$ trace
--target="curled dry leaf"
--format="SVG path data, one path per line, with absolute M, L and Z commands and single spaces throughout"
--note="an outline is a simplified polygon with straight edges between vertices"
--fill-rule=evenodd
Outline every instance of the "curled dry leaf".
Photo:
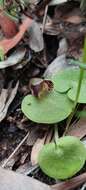
M 12 38 L 8 39 L 3 39 L 5 40 L 0 41 L 0 47 L 4 50 L 4 54 L 8 53 L 8 51 L 14 47 L 19 43 L 23 36 L 25 32 L 28 28 L 29 27 L 31 26 L 33 20 L 28 17 L 29 18 L 26 18 L 20 26 L 19 28 L 19 32 Z
M 25 55 L 26 51 L 26 49 L 24 48 L 20 49 L 19 49 L 12 54 L 10 54 L 12 55 L 8 57 L 7 60 L 1 61 L 0 62 L 0 69 L 6 68 L 12 66 L 13 66 L 21 62 Z
M 17 34 L 18 30 L 16 23 L 8 16 L 2 11 L 0 13 L 0 25 L 3 32 L 6 38 L 11 38 Z

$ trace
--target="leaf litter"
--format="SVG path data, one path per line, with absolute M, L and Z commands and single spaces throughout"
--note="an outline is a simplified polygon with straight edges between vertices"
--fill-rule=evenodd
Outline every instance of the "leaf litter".
M 64 0 L 60 1 L 52 1 L 50 5 L 48 0 L 42 1 L 36 1 L 30 2 L 31 10 L 32 12 L 28 13 L 29 7 L 25 10 L 24 9 L 25 3 L 20 6 L 18 10 L 18 17 L 16 22 L 15 19 L 15 10 L 12 16 L 8 16 L 5 11 L 0 11 L 0 16 L 4 18 L 0 22 L 0 29 L 2 34 L 0 38 L 0 47 L 3 51 L 0 56 L 1 58 L 4 51 L 4 60 L 0 62 L 0 73 L 2 73 L 4 79 L 4 83 L 9 87 L 7 89 L 2 85 L 0 97 L 0 119 L 1 123 L 0 132 L 0 150 L 1 154 L 0 159 L 2 167 L 8 157 L 9 163 L 4 166 L 7 167 L 17 172 L 32 176 L 43 182 L 47 184 L 53 184 L 57 183 L 51 179 L 46 177 L 39 169 L 37 165 L 37 157 L 39 150 L 43 144 L 52 141 L 54 132 L 51 129 L 49 124 L 46 125 L 34 123 L 27 119 L 23 120 L 23 115 L 20 107 L 22 98 L 30 93 L 29 82 L 34 76 L 38 78 L 42 77 L 46 77 L 50 79 L 56 73 L 69 67 L 76 67 L 69 64 L 71 57 L 75 59 L 80 58 L 82 51 L 82 47 L 83 41 L 86 31 L 86 19 L 81 12 L 79 8 L 79 2 L 77 1 L 69 2 Z M 67 189 L 72 189 L 76 188 L 82 184 L 86 181 L 86 174 L 82 174 L 76 177 L 73 183 L 73 179 L 71 179 L 66 182 L 62 182 L 53 188 L 58 190 Z M 85 119 L 81 119 L 76 123 L 74 123 L 74 127 L 70 128 L 70 130 L 68 134 L 72 134 L 82 139 L 86 134 L 85 123 L 86 123 Z M 50 61 L 48 54 L 51 49 L 55 49 L 55 52 L 50 55 L 53 61 Z M 41 138 L 36 130 L 39 126 L 40 133 L 48 135 L 45 139 L 42 134 Z M 19 144 L 20 146 L 15 155 L 9 159 L 10 155 L 15 151 Z M 43 35 L 41 29 L 43 25 L 43 20 L 44 16 L 46 17 L 44 25 Z M 61 136 L 63 128 L 59 128 L 60 122 L 57 128 Z M 8 171 L 4 176 L 8 176 L 7 181 L 11 177 Z M 47 4 L 48 11 L 46 15 L 45 14 L 45 8 Z M 15 86 L 11 86 L 12 81 L 16 81 Z M 42 189 L 51 189 L 51 187 L 47 186 Z M 31 127 L 31 131 L 27 138 L 27 134 Z M 32 180 L 34 184 L 36 190 L 36 185 L 34 180 Z M 21 142 L 25 139 L 25 140 L 23 145 Z M 0 168 L 1 172 L 6 172 Z M 12 188 L 15 187 L 11 182 Z M 46 47 L 46 43 L 48 45 L 48 50 Z M 17 185 L 19 180 L 20 174 L 18 178 Z M 27 187 L 31 188 L 34 186 L 28 186 Z M 25 189 L 26 185 L 21 188 Z M 16 190 L 20 187 L 16 186 Z M 22 127 L 18 128 L 19 124 Z M 49 48 L 50 44 L 52 48 Z M 28 58 L 30 54 L 30 60 Z M 17 175 L 15 172 L 15 176 Z M 51 126 L 55 127 L 54 125 Z

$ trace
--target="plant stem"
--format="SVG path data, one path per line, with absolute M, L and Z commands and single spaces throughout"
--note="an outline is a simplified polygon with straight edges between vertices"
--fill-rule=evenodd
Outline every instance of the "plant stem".
M 63 135 L 67 135 L 66 134 L 70 126 L 71 121 L 75 113 L 78 100 L 80 93 L 82 82 L 83 78 L 84 70 L 83 68 L 80 68 L 80 72 L 78 84 L 76 96 L 73 107 L 73 109 L 68 119 L 67 125 L 65 131 Z M 86 63 L 86 38 L 84 44 L 83 57 L 83 63 Z
M 64 133 L 65 136 L 68 130 L 71 122 L 71 121 L 74 115 L 76 110 L 76 106 L 78 101 L 79 96 L 82 83 L 82 82 L 84 71 L 83 69 L 80 69 L 80 73 L 78 85 L 77 90 L 76 96 L 74 104 L 73 109 L 68 119 L 68 120 L 65 132 Z

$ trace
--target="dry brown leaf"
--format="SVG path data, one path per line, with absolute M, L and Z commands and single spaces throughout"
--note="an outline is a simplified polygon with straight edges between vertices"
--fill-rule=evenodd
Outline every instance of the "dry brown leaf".
M 86 119 L 81 119 L 75 124 L 71 125 L 67 134 L 68 135 L 79 137 L 81 140 L 86 134 Z
M 29 27 L 31 26 L 33 20 L 28 17 L 27 17 L 20 26 L 19 28 L 19 32 L 12 38 L 8 39 L 3 39 L 5 40 L 0 41 L 0 49 L 1 47 L 4 51 L 4 54 L 8 53 L 7 52 L 18 44 L 22 38 L 25 32 L 28 28 Z
M 0 13 L 0 25 L 3 32 L 6 38 L 11 38 L 17 34 L 18 30 L 16 23 L 8 16 L 6 15 L 5 14 L 2 10 Z
M 0 167 L 0 190 L 12 190 L 10 189 L 15 190 L 15 189 L 17 190 L 21 189 L 22 190 L 72 190 L 78 187 L 82 184 L 86 182 L 86 173 L 84 173 L 80 175 L 68 180 L 64 182 L 57 183 L 56 185 L 50 186 L 43 183 L 30 177 L 28 177 L 24 175 L 13 172 L 14 171 L 5 170 Z
M 51 129 L 52 130 L 49 129 L 48 133 L 45 140 L 45 144 L 47 144 L 51 142 L 53 135 L 53 130 Z
M 37 22 L 33 21 L 33 23 L 29 31 L 29 45 L 32 50 L 36 52 L 38 52 L 42 51 L 44 47 L 43 36 L 41 29 L 40 31 L 40 26 Z
M 71 16 L 65 19 L 65 21 L 71 23 L 76 24 L 80 24 L 82 22 L 82 18 L 80 16 L 76 15 L 77 16 Z
M 36 165 L 38 162 L 38 155 L 44 144 L 46 136 L 45 135 L 42 139 L 38 138 L 34 145 L 32 149 L 31 156 L 31 161 L 32 165 Z

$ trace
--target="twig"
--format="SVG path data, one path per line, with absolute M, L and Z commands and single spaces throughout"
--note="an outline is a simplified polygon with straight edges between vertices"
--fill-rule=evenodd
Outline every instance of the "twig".
M 6 167 L 7 164 L 10 160 L 16 153 L 19 149 L 24 143 L 27 139 L 30 133 L 29 131 L 27 134 L 19 144 L 13 152 L 8 158 L 4 164 L 3 163 L 2 168 Z
M 45 10 L 43 21 L 42 34 L 44 32 L 45 26 L 47 15 L 48 9 L 48 5 L 46 5 Z

